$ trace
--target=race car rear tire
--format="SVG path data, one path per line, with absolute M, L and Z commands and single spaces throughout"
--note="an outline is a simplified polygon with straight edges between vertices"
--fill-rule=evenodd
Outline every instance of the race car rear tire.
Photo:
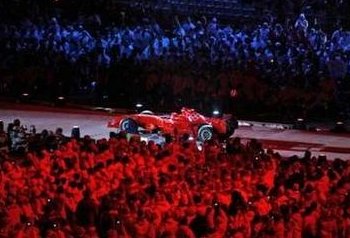
M 198 140 L 202 142 L 207 141 L 212 139 L 214 135 L 214 131 L 212 126 L 208 125 L 203 125 L 199 127 L 198 132 L 198 137 L 197 135 Z
M 132 119 L 128 118 L 124 118 L 126 119 L 121 120 L 120 125 L 119 127 L 121 131 L 124 131 L 131 134 L 137 134 L 138 132 L 138 125 L 136 121 Z

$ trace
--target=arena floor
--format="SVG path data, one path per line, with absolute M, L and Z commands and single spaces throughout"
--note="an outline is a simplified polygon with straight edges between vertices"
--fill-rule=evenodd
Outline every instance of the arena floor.
M 251 123 L 253 126 L 242 126 L 232 135 L 240 137 L 244 140 L 254 138 L 261 140 L 266 148 L 271 148 L 279 152 L 284 156 L 299 155 L 303 155 L 305 150 L 310 150 L 313 154 L 317 156 L 322 154 L 326 155 L 329 159 L 339 158 L 344 159 L 350 159 L 350 134 L 339 134 L 311 132 L 288 129 L 278 129 L 259 123 Z M 26 107 L 13 106 L 5 108 L 0 106 L 0 119 L 6 123 L 12 122 L 15 118 L 19 118 L 21 122 L 29 127 L 31 125 L 36 125 L 37 131 L 45 129 L 54 130 L 59 127 L 63 128 L 65 134 L 70 135 L 72 126 L 79 126 L 82 135 L 89 135 L 97 139 L 109 136 L 110 129 L 106 127 L 107 121 L 114 116 L 105 113 L 84 111 L 85 110 L 58 110 L 52 107 L 32 107 L 29 109 Z M 245 122 L 240 123 L 245 125 Z

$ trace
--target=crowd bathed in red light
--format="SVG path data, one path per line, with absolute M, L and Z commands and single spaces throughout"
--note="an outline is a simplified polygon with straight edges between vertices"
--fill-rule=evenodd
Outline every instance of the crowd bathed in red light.
M 87 136 L 82 139 L 64 138 L 60 129 L 56 133 L 45 131 L 38 134 L 27 134 L 28 147 L 13 155 L 6 146 L 13 137 L 13 131 L 19 130 L 20 122 L 16 121 L 6 133 L 1 127 L 1 168 L 0 173 L 1 237 L 155 237 L 292 237 L 350 237 L 350 197 L 349 162 L 337 159 L 330 161 L 323 157 L 316 158 L 307 152 L 303 158 L 294 157 L 286 159 L 269 149 L 265 151 L 257 140 L 252 140 L 243 145 L 238 137 L 224 142 L 214 139 L 205 143 L 199 151 L 195 142 L 185 138 L 172 138 L 168 135 L 165 146 L 160 146 L 151 141 L 147 143 L 134 136 L 129 141 L 124 133 L 112 134 L 110 139 L 103 139 L 96 141 Z

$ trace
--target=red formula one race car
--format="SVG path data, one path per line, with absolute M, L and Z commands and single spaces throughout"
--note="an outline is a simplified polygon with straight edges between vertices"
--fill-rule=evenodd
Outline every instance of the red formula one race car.
M 156 131 L 164 134 L 179 135 L 187 134 L 197 138 L 200 141 L 206 141 L 213 138 L 214 134 L 221 137 L 227 137 L 233 134 L 235 129 L 238 127 L 238 122 L 233 119 L 214 118 L 206 117 L 200 114 L 193 109 L 182 108 L 180 113 L 172 113 L 169 115 L 156 115 L 149 111 L 145 111 L 138 114 L 125 115 L 121 116 L 116 116 L 113 120 L 108 123 L 108 127 L 117 128 L 128 133 L 135 134 L 139 133 L 141 131 L 154 132 Z

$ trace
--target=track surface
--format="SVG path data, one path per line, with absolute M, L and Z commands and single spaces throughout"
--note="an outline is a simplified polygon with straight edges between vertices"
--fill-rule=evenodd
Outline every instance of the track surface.
M 271 148 L 285 156 L 298 155 L 302 155 L 305 150 L 310 150 L 313 154 L 317 156 L 321 154 L 327 155 L 329 159 L 339 158 L 348 160 L 350 157 L 350 134 L 315 133 L 288 129 L 284 130 L 268 128 L 257 124 L 255 126 L 249 127 L 241 127 L 235 132 L 234 136 L 240 137 L 244 140 L 254 138 L 259 139 L 263 143 L 265 148 Z M 14 106 L 10 108 L 0 107 L 0 119 L 6 123 L 12 122 L 15 118 L 19 118 L 23 124 L 28 126 L 35 125 L 38 131 L 45 129 L 54 130 L 58 127 L 63 128 L 65 134 L 70 135 L 72 126 L 79 126 L 81 130 L 81 135 L 89 135 L 97 139 L 99 138 L 108 137 L 111 130 L 106 127 L 107 122 L 114 116 L 101 112 L 92 112 L 72 109 L 66 110 L 59 110 L 49 107 L 28 107 Z

